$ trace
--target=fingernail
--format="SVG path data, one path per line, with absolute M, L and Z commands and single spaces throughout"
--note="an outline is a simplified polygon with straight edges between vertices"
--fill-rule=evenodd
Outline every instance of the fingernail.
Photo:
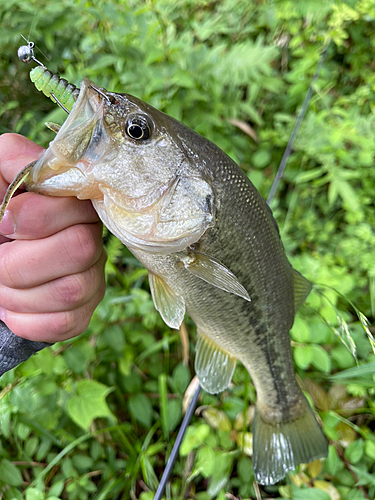
M 3 321 L 4 321 L 5 317 L 5 309 L 2 307 L 0 307 L 0 320 Z
M 16 227 L 14 222 L 12 218 L 11 212 L 8 210 L 6 210 L 4 216 L 0 225 L 0 233 L 5 236 L 9 236 L 14 234 L 15 232 Z

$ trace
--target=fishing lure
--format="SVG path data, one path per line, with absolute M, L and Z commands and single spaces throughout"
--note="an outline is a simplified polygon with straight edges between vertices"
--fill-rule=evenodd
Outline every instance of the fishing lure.
M 30 41 L 26 45 L 20 46 L 17 53 L 20 60 L 25 63 L 35 62 L 39 65 L 30 71 L 30 78 L 37 90 L 42 91 L 45 96 L 50 98 L 54 102 L 64 109 L 68 113 L 70 112 L 79 94 L 79 89 L 74 85 L 69 83 L 66 79 L 62 78 L 58 75 L 51 72 L 38 60 L 34 57 L 34 42 Z
M 66 79 L 62 78 L 58 75 L 51 72 L 44 66 L 37 66 L 31 70 L 30 75 L 31 80 L 39 91 L 42 91 L 45 96 L 49 97 L 52 101 L 56 102 L 69 113 L 78 97 L 79 93 L 79 89 L 74 85 L 69 83 Z
M 11 199 L 17 190 L 20 186 L 27 178 L 29 174 L 36 162 L 37 161 L 33 161 L 21 170 L 9 186 L 7 190 L 3 200 L 0 206 L 0 223 L 1 223 L 7 207 Z
M 27 45 L 20 46 L 17 52 L 18 57 L 22 62 L 26 63 L 30 63 L 32 60 L 41 66 L 43 66 L 41 62 L 35 58 L 33 49 L 35 45 L 33 41 L 29 41 L 28 40 Z M 27 41 L 24 37 L 25 41 Z
M 79 90 L 75 85 L 71 84 L 65 79 L 56 74 L 51 73 L 43 64 L 34 57 L 34 42 L 29 41 L 26 45 L 19 47 L 17 54 L 19 59 L 23 62 L 28 63 L 32 61 L 37 62 L 38 66 L 32 69 L 30 73 L 30 80 L 34 83 L 35 87 L 54 102 L 58 104 L 69 114 L 79 94 Z M 26 180 L 36 161 L 29 164 L 20 172 L 9 186 L 0 207 L 0 224 L 4 215 L 6 209 L 11 199 L 21 184 Z M 48 128 L 57 133 L 60 127 L 52 123 L 46 123 Z

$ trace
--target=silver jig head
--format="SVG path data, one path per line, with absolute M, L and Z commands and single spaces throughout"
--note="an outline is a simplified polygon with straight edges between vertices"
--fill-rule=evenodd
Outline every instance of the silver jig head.
M 30 63 L 32 60 L 38 64 L 38 65 L 43 66 L 43 65 L 40 61 L 35 58 L 33 49 L 35 45 L 34 42 L 30 41 L 26 45 L 20 46 L 17 52 L 17 53 L 19 60 L 25 63 Z

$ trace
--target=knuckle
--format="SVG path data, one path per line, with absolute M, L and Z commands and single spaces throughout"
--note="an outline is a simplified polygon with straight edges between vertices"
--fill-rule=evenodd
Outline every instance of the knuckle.
M 65 246 L 71 260 L 78 264 L 79 266 L 88 267 L 86 266 L 92 264 L 98 259 L 99 245 L 95 238 L 91 227 L 87 224 L 82 224 L 70 227 L 69 229 L 69 234 Z
M 14 259 L 12 253 L 5 249 L 0 252 L 0 283 L 9 288 L 17 288 L 23 280 L 21 274 L 21 267 L 14 266 Z
M 76 325 L 76 316 L 74 311 L 65 311 L 53 314 L 53 319 L 50 324 L 50 332 L 51 338 L 69 338 L 69 336 L 74 329 Z
M 57 280 L 55 293 L 57 301 L 69 310 L 69 309 L 74 308 L 83 303 L 88 292 L 87 280 L 81 275 L 70 275 Z

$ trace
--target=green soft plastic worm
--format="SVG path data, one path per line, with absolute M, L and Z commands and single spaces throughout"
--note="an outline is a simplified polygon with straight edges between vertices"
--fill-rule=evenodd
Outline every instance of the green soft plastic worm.
M 60 78 L 60 76 L 56 74 L 52 74 L 45 66 L 36 66 L 30 72 L 30 79 L 38 90 L 43 92 L 44 95 L 48 97 L 55 103 L 54 95 L 58 101 L 70 112 L 79 94 L 79 89 L 75 86 L 69 83 L 66 79 Z

